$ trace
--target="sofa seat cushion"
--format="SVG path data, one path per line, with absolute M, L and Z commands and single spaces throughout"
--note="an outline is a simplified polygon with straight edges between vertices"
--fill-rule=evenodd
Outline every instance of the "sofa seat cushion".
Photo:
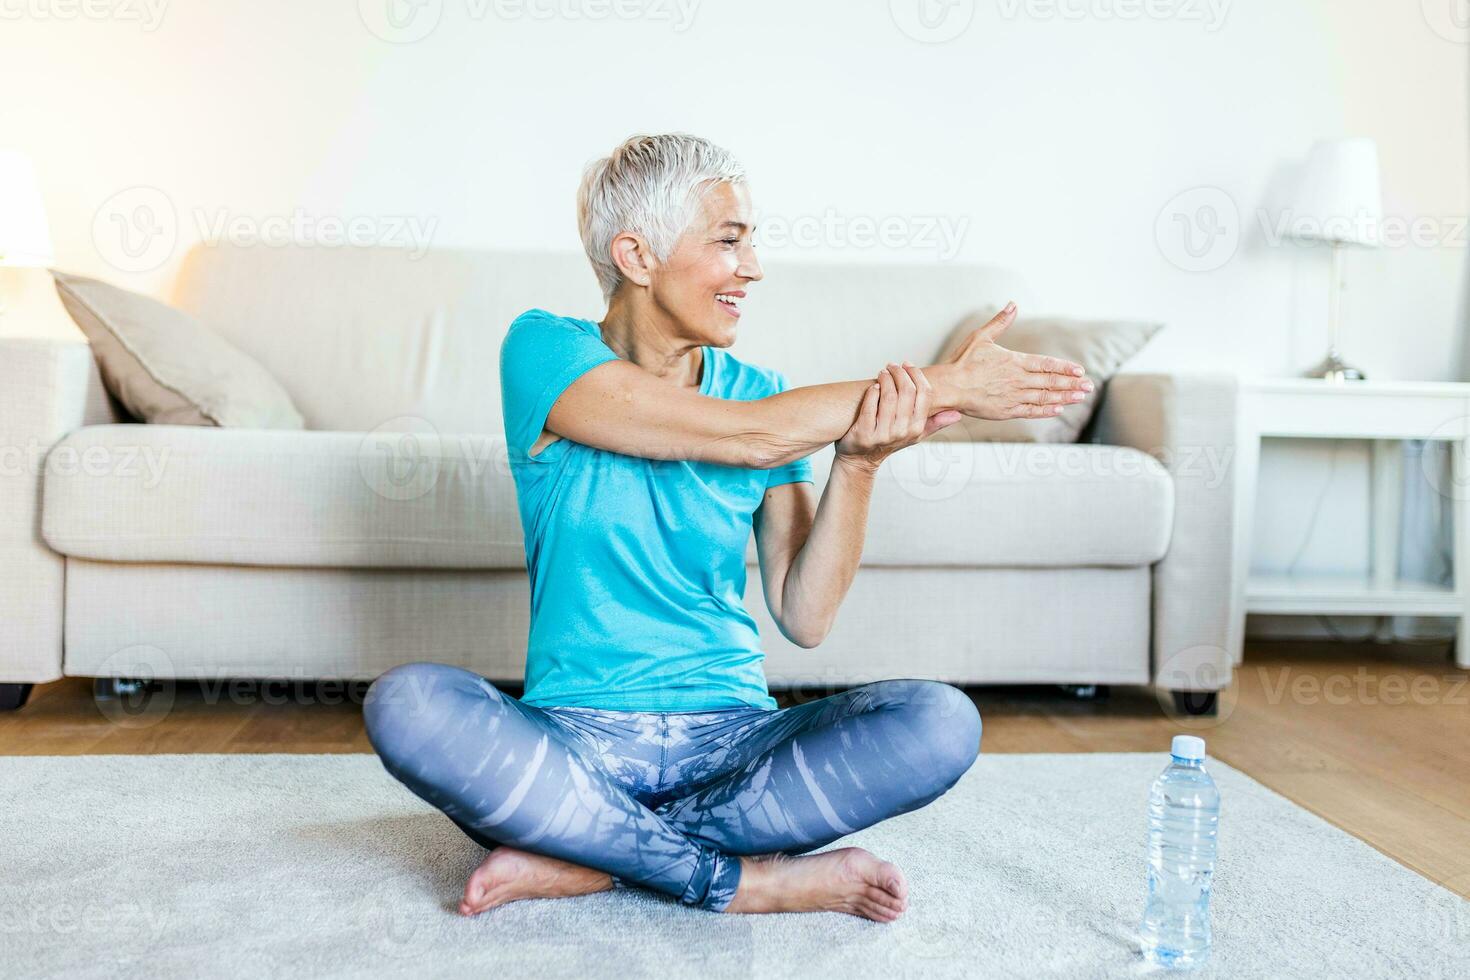
M 869 566 L 998 567 L 1140 566 L 1160 561 L 1169 549 L 1174 516 L 1174 480 L 1155 458 L 1135 449 L 1103 445 L 970 442 L 946 429 L 927 440 L 893 454 L 878 473 L 872 495 L 862 563 Z M 833 455 L 830 447 L 811 457 L 818 493 L 828 477 Z
M 339 432 L 201 428 L 188 426 L 118 424 L 83 427 L 65 437 L 46 457 L 42 535 L 51 548 L 73 557 L 105 561 L 336 567 L 524 569 L 524 545 L 514 489 L 501 436 L 438 434 L 425 423 L 416 431 Z M 973 443 L 944 439 L 942 435 L 891 456 L 876 480 L 863 559 L 864 565 L 990 567 L 1138 566 L 1158 561 L 1167 551 L 1173 519 L 1173 482 L 1161 465 L 1143 452 L 1111 446 Z M 824 485 L 832 457 L 831 447 L 813 456 L 817 492 Z M 746 559 L 757 559 L 752 539 Z
M 366 433 L 197 428 L 188 426 L 123 424 L 85 427 L 71 433 L 50 451 L 46 464 L 41 535 L 52 548 L 66 555 L 97 560 L 334 567 L 524 568 L 523 538 L 503 438 L 483 435 L 440 435 L 425 423 L 407 430 Z

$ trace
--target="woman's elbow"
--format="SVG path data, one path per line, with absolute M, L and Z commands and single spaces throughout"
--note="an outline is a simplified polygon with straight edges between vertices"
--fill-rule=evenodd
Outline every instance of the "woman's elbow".
M 740 444 L 745 468 L 756 469 L 773 469 L 800 457 L 801 447 L 780 438 L 766 434 L 747 434 Z
M 817 625 L 809 624 L 779 624 L 783 635 L 795 645 L 804 649 L 812 649 L 824 642 L 830 632 L 830 624 Z

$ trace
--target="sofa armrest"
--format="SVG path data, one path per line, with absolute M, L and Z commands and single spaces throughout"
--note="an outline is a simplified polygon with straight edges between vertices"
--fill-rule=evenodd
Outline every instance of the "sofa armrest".
M 1237 381 L 1231 374 L 1126 373 L 1115 376 L 1106 385 L 1096 414 L 1093 441 L 1141 449 L 1159 460 L 1175 480 L 1175 507 L 1172 537 L 1166 556 L 1153 567 L 1152 676 L 1157 687 L 1176 690 L 1215 691 L 1228 686 L 1240 641 L 1236 608 L 1239 592 L 1234 586 L 1234 523 Z
M 53 680 L 62 675 L 64 559 L 45 544 L 40 535 L 40 508 L 43 462 L 53 445 L 69 432 L 85 424 L 118 420 L 126 416 L 104 389 L 90 347 L 82 341 L 44 338 L 0 338 L 0 621 L 6 625 L 0 651 L 0 683 L 32 683 Z

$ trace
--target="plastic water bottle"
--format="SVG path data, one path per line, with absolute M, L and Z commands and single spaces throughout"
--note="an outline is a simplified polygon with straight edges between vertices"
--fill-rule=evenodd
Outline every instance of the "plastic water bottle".
M 1153 783 L 1149 798 L 1149 859 L 1147 904 L 1140 932 L 1144 957 L 1158 966 L 1173 969 L 1191 969 L 1203 963 L 1209 955 L 1212 937 L 1209 915 L 1209 902 L 1215 861 L 1220 799 L 1215 783 L 1203 767 L 1206 745 L 1202 738 L 1182 734 L 1173 738 L 1170 764 Z

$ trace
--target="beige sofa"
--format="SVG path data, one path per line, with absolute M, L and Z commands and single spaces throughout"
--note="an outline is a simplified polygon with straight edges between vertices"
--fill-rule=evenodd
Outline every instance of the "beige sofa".
M 512 317 L 530 307 L 597 317 L 600 297 L 580 255 L 434 251 L 417 258 L 392 249 L 225 247 L 198 248 L 187 258 L 172 299 L 270 368 L 306 417 L 308 432 L 129 424 L 101 387 L 89 348 L 80 342 L 0 339 L 0 621 L 0 704 L 19 706 L 30 684 L 60 677 L 369 679 L 395 664 L 422 659 L 459 664 L 508 683 L 522 679 L 528 604 L 522 537 L 501 428 L 497 348 Z M 1153 685 L 1162 690 L 1210 692 L 1226 687 L 1240 642 L 1232 605 L 1234 382 L 1229 376 L 1121 375 L 1110 381 L 1085 444 L 1027 445 L 933 440 L 895 455 L 879 477 L 862 566 L 829 639 L 808 650 L 784 640 L 766 610 L 753 557 L 746 602 L 761 627 L 771 687 L 850 685 L 892 676 L 990 684 Z M 1003 270 L 962 266 L 782 265 L 772 262 L 748 299 L 736 355 L 783 370 L 795 385 L 871 376 L 891 358 L 930 364 L 947 332 L 971 309 L 1010 298 L 1040 313 L 1023 283 Z M 819 482 L 830 464 L 831 448 L 813 457 Z M 1209 710 L 1211 697 L 1187 698 L 1190 710 Z

